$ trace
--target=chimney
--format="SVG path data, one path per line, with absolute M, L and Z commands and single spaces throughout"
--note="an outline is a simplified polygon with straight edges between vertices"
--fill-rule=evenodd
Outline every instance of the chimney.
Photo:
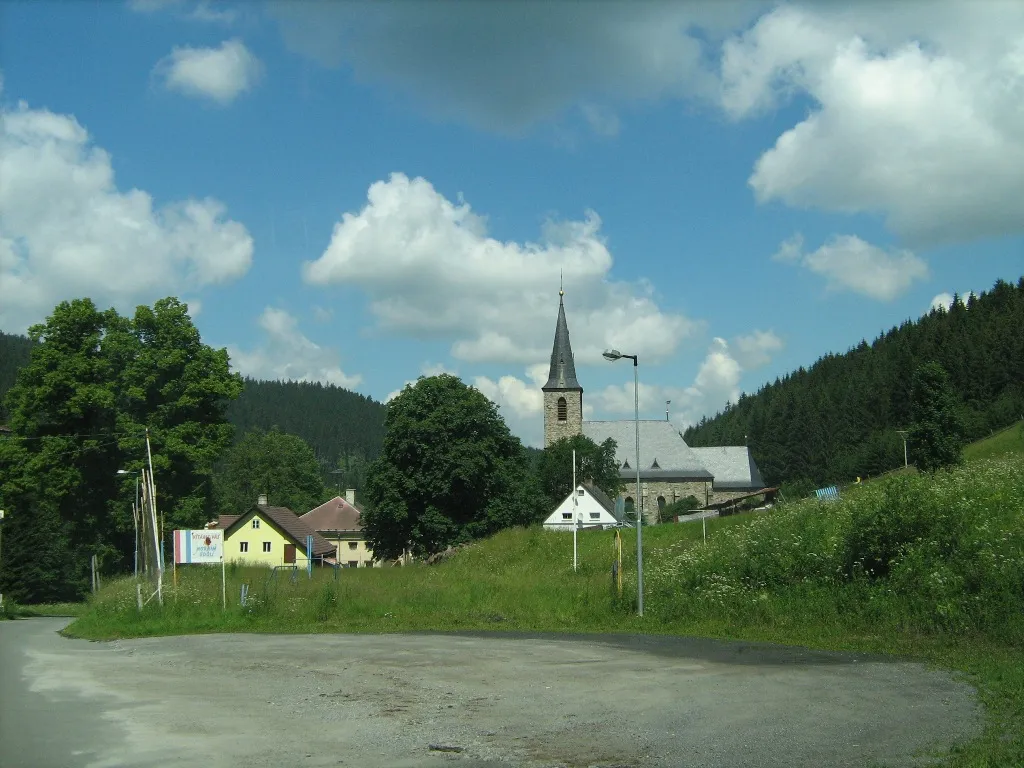
M 345 499 L 347 503 L 354 506 L 355 504 L 355 489 L 346 489 L 345 494 Z
M 260 506 L 268 506 L 268 499 L 266 494 L 261 494 L 258 496 L 257 505 Z

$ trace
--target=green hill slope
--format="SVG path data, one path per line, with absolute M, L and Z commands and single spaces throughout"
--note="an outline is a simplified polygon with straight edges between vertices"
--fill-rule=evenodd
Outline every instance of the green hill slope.
M 0 424 L 4 423 L 7 415 L 3 405 L 3 400 L 8 390 L 12 388 L 16 380 L 18 370 L 28 362 L 31 354 L 32 342 L 28 337 L 0 332 Z
M 957 300 L 949 311 L 935 310 L 916 321 L 909 321 L 841 355 L 827 354 L 808 369 L 801 368 L 726 407 L 725 411 L 688 429 L 683 437 L 693 446 L 749 443 L 767 483 L 795 482 L 814 486 L 878 475 L 903 464 L 903 445 L 897 431 L 909 426 L 911 378 L 916 367 L 926 361 L 938 361 L 948 372 L 959 400 L 969 439 L 979 438 L 1016 420 L 1024 410 L 1024 294 L 1023 278 L 1015 285 L 1000 281 L 989 291 L 964 302 Z
M 236 440 L 253 428 L 268 430 L 274 426 L 302 438 L 311 446 L 325 468 L 334 468 L 341 457 L 355 457 L 369 461 L 378 456 L 383 438 L 384 406 L 370 398 L 336 386 L 313 383 L 246 380 L 242 396 L 228 406 L 228 418 L 236 428 Z M 0 333 L 0 425 L 7 418 L 2 403 L 7 392 L 15 383 L 18 370 L 29 361 L 33 344 L 26 336 Z
M 990 436 L 972 443 L 964 448 L 964 458 L 969 461 L 1008 455 L 1024 455 L 1024 419 Z
M 355 456 L 368 460 L 376 458 L 380 451 L 383 439 L 385 406 L 373 399 L 336 386 L 317 383 L 246 380 L 242 395 L 228 406 L 228 418 L 236 428 L 236 439 L 255 427 L 266 431 L 275 426 L 285 432 L 299 436 L 310 445 L 324 467 L 335 467 L 341 457 Z

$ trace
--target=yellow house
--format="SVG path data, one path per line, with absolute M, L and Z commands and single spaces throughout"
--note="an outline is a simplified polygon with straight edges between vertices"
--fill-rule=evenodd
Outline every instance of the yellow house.
M 314 565 L 333 559 L 336 550 L 335 546 L 311 529 L 291 510 L 285 507 L 275 507 L 259 503 L 240 516 L 221 516 L 216 526 L 225 530 L 225 556 L 227 561 L 249 566 L 275 566 L 294 565 L 300 568 L 307 568 L 307 536 L 312 535 Z M 266 502 L 262 496 L 260 502 Z
M 300 516 L 301 520 L 331 543 L 335 551 L 337 563 L 344 567 L 368 567 L 381 566 L 382 562 L 375 560 L 372 552 L 367 543 L 361 522 L 362 511 L 355 501 L 355 490 L 348 489 L 345 498 L 336 497 Z

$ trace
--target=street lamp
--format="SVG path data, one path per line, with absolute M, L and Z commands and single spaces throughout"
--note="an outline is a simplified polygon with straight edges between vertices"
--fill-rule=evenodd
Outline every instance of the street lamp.
M 634 507 L 636 514 L 637 546 L 638 598 L 638 615 L 643 617 L 643 562 L 642 529 L 643 522 L 640 471 L 640 442 L 638 396 L 638 355 L 627 355 L 613 349 L 604 352 L 603 356 L 606 360 L 615 361 L 625 358 L 633 360 L 635 393 L 635 422 L 636 444 L 636 501 Z
M 135 578 L 138 579 L 138 563 L 139 541 L 138 529 L 139 525 L 139 472 L 122 469 L 118 469 L 116 475 L 125 475 L 130 474 L 135 475 L 135 500 L 133 504 L 133 519 L 135 535 L 134 542 L 134 566 Z
M 908 467 L 907 452 L 907 442 L 908 430 L 896 430 L 903 440 L 905 467 L 906 468 Z

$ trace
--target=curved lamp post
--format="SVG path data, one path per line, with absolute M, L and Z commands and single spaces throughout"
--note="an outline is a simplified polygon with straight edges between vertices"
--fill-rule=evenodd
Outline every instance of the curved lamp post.
M 606 360 L 615 361 L 622 359 L 629 359 L 633 360 L 635 392 L 635 422 L 636 444 L 636 501 L 634 507 L 636 514 L 637 546 L 638 598 L 638 615 L 643 617 L 643 588 L 644 584 L 643 569 L 642 526 L 643 525 L 640 471 L 640 448 L 639 425 L 638 392 L 638 359 L 636 355 L 623 354 L 616 349 L 604 351 L 603 356 Z

